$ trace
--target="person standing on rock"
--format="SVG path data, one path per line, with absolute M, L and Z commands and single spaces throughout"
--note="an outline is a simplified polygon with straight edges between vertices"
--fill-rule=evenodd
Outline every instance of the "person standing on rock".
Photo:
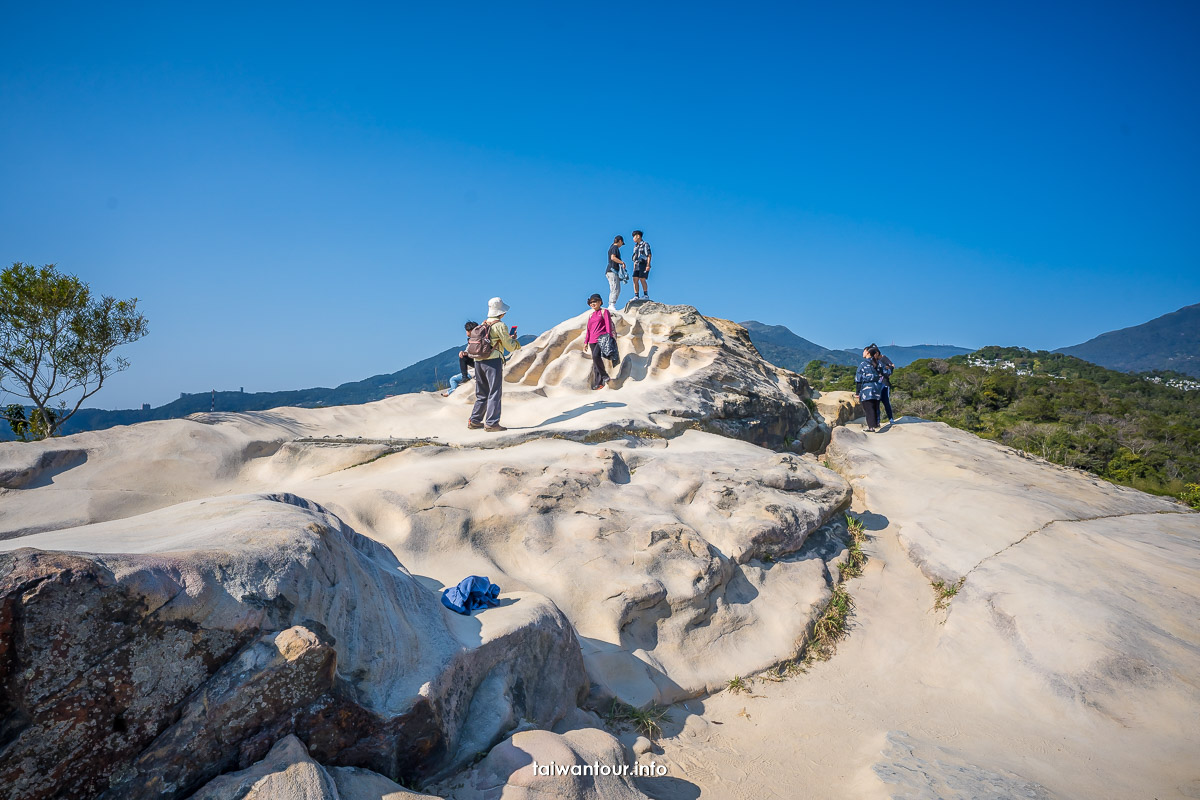
M 895 365 L 887 356 L 882 354 L 876 344 L 872 343 L 868 348 L 867 353 L 875 362 L 882 379 L 883 388 L 880 399 L 882 409 L 886 412 L 889 424 L 895 424 L 895 418 L 890 401 L 890 377 L 895 369 Z
M 882 377 L 875 361 L 870 354 L 870 348 L 865 348 L 863 352 L 863 358 L 858 367 L 855 377 L 856 391 L 865 411 L 866 423 L 866 431 L 871 432 L 879 431 L 879 403 L 883 388 Z
M 605 334 L 615 337 L 615 331 L 609 311 L 602 308 L 603 300 L 599 294 L 592 294 L 587 301 L 593 312 L 588 318 L 586 330 L 586 342 L 590 350 L 593 363 L 593 367 L 591 375 L 591 389 L 596 390 L 603 389 L 609 380 L 599 339 Z
M 606 275 L 610 288 L 609 303 L 608 307 L 610 311 L 616 311 L 616 303 L 620 296 L 622 272 L 626 270 L 626 265 L 621 259 L 620 249 L 625 243 L 622 235 L 617 235 L 608 251 L 608 258 L 606 264 Z
M 500 432 L 507 429 L 500 425 L 504 356 L 505 352 L 515 352 L 521 346 L 513 337 L 513 331 L 502 320 L 510 307 L 499 297 L 494 297 L 489 301 L 487 318 L 470 333 L 466 354 L 475 361 L 476 399 L 468 423 L 468 429 L 482 428 L 488 432 Z
M 634 244 L 633 259 L 634 267 L 632 275 L 635 292 L 635 300 L 642 298 L 639 292 L 639 282 L 645 300 L 649 300 L 647 279 L 651 266 L 652 253 L 650 247 L 643 237 L 643 231 L 635 230 L 632 234 Z

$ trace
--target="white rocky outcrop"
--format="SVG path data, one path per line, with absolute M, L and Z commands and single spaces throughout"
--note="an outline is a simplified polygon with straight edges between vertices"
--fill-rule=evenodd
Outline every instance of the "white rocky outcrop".
M 613 390 L 588 391 L 582 315 L 550 330 L 508 363 L 503 435 L 465 429 L 470 393 L 407 395 L 364 406 L 213 415 L 117 428 L 0 450 L 0 633 L 0 668 L 6 741 L 0 745 L 0 777 L 31 797 L 49 796 L 69 785 L 78 796 L 183 796 L 223 773 L 248 770 L 292 735 L 322 769 L 364 768 L 398 781 L 448 775 L 522 725 L 550 726 L 590 690 L 595 703 L 613 695 L 636 705 L 692 696 L 791 656 L 831 591 L 844 544 L 838 514 L 850 495 L 844 479 L 809 458 L 762 448 L 802 448 L 827 436 L 808 411 L 805 380 L 760 360 L 740 326 L 703 317 L 690 307 L 645 304 L 618 317 L 624 360 Z M 503 606 L 469 617 L 456 616 L 438 604 L 436 589 L 474 573 L 488 576 L 503 587 Z

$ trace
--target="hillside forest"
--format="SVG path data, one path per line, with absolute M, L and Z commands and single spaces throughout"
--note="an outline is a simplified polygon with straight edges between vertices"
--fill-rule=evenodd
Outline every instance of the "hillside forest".
M 944 359 L 923 359 L 896 370 L 892 377 L 892 403 L 897 415 L 909 414 L 945 423 L 1059 464 L 1083 469 L 1115 483 L 1156 494 L 1175 496 L 1194 508 L 1200 508 L 1200 385 L 1182 375 L 1162 372 L 1131 374 L 1113 371 L 1067 355 L 1019 348 L 987 347 L 973 353 Z M 816 390 L 854 390 L 854 367 L 814 361 L 805 366 L 805 375 Z

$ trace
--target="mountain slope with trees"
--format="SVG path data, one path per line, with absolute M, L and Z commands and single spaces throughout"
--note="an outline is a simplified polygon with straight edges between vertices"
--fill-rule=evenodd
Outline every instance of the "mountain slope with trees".
M 816 344 L 795 334 L 787 327 L 780 325 L 768 325 L 751 320 L 740 323 L 748 332 L 753 343 L 763 357 L 774 364 L 800 373 L 806 364 L 814 359 L 837 364 L 857 364 L 858 358 L 845 350 L 831 350 Z
M 1196 350 L 1200 339 L 1200 305 L 1195 303 L 1140 325 L 1105 333 L 1081 344 L 1056 350 L 1055 352 L 1074 356 L 1111 369 L 1132 372 L 1169 370 L 1200 378 L 1200 353 Z

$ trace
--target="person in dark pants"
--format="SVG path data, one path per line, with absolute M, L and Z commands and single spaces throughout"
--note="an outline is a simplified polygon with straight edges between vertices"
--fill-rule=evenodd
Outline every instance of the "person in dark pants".
M 895 418 L 890 401 L 890 375 L 895 371 L 895 365 L 887 356 L 882 354 L 876 344 L 872 343 L 863 357 L 869 355 L 875 362 L 882 379 L 883 386 L 880 401 L 882 407 L 886 414 L 890 424 L 895 424 Z
M 512 332 L 502 319 L 510 307 L 497 296 L 489 301 L 488 316 L 479 328 L 486 327 L 485 335 L 487 347 L 483 347 L 484 353 L 477 355 L 471 349 L 484 343 L 475 341 L 474 331 L 467 349 L 475 362 L 476 399 L 468 423 L 468 429 L 482 428 L 488 432 L 501 432 L 507 429 L 500 425 L 503 377 L 504 353 L 519 350 L 521 345 L 512 337 Z
M 474 365 L 474 360 L 468 356 L 465 349 L 459 351 L 458 356 L 459 356 L 460 372 L 463 381 L 468 380 L 468 368 Z M 479 324 L 473 321 L 469 321 L 465 323 L 465 330 L 469 339 L 471 331 Z
M 879 430 L 879 401 L 882 394 L 882 379 L 875 361 L 867 354 L 869 349 L 864 349 L 864 356 L 858 367 L 855 378 L 857 394 L 864 408 L 866 419 L 866 430 L 871 433 Z
M 454 392 L 461 383 L 471 380 L 472 376 L 468 373 L 468 369 L 474 365 L 474 360 L 467 353 L 465 349 L 459 351 L 458 354 L 460 369 L 460 374 L 450 379 L 448 391 L 441 393 L 443 397 L 448 396 Z M 465 330 L 467 334 L 469 344 L 470 336 L 471 332 L 478 326 L 478 322 L 469 321 L 465 323 Z
M 586 342 L 590 350 L 593 363 L 593 367 L 591 375 L 591 389 L 596 390 L 603 389 L 608 382 L 609 378 L 599 344 L 600 337 L 605 334 L 615 337 L 615 332 L 609 312 L 603 309 L 603 298 L 598 294 L 592 294 L 587 301 L 593 312 L 588 319 L 586 331 Z

